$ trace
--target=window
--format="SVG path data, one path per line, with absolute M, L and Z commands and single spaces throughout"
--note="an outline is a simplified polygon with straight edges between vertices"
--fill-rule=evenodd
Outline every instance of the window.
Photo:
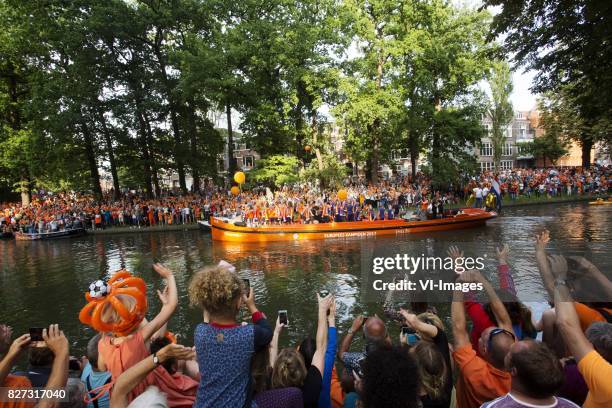
M 500 161 L 500 166 L 502 170 L 511 170 L 513 167 L 513 161 L 511 160 L 504 160 Z
M 492 143 L 483 143 L 480 149 L 480 156 L 486 157 L 494 155 L 493 154 Z
M 243 168 L 252 168 L 254 165 L 254 157 L 252 156 L 245 156 L 241 159 L 243 159 Z
M 493 167 L 493 162 L 479 162 L 481 171 L 483 171 L 492 170 L 494 166 Z
M 526 134 L 526 126 L 527 125 L 521 124 L 519 132 L 519 138 L 525 138 Z
M 525 112 L 517 112 L 516 114 L 516 118 L 519 119 L 523 119 L 525 118 L 524 113 Z
M 490 136 L 491 134 L 492 129 L 492 125 L 489 123 L 485 123 L 484 126 L 486 133 L 487 136 Z
M 502 156 L 512 156 L 513 154 L 513 147 L 512 143 L 505 143 L 502 148 Z

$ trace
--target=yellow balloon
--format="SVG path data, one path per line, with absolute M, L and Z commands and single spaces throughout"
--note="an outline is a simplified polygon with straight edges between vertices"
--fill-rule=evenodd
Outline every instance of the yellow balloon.
M 311 150 L 311 146 L 310 145 L 306 145 L 305 147 L 305 151 L 308 152 Z
M 337 195 L 339 200 L 343 201 L 347 199 L 347 191 L 344 189 L 342 189 L 338 191 Z
M 240 172 L 236 172 L 234 176 L 234 181 L 239 184 L 244 184 L 245 180 L 245 175 L 244 173 L 239 171 Z
M 237 196 L 240 192 L 240 190 L 238 186 L 232 186 L 230 190 L 233 195 Z

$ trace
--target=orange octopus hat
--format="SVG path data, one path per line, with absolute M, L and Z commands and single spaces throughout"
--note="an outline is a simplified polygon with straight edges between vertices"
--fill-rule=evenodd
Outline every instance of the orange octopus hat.
M 88 302 L 81 310 L 79 314 L 79 320 L 83 323 L 90 326 L 100 332 L 108 333 L 111 332 L 116 335 L 123 336 L 129 335 L 142 321 L 147 310 L 146 285 L 143 279 L 132 276 L 127 270 L 119 270 L 106 282 L 100 280 L 93 283 L 89 286 L 89 291 L 85 293 L 85 297 Z M 101 321 L 102 313 L 107 304 L 115 310 L 119 317 L 119 321 L 111 324 Z M 131 296 L 135 301 L 136 306 L 130 312 L 116 295 Z

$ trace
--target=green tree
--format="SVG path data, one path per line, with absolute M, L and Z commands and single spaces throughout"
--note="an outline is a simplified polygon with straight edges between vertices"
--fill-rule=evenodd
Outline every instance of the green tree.
M 493 63 L 488 82 L 491 90 L 491 99 L 487 111 L 488 116 L 491 120 L 491 127 L 490 138 L 492 142 L 495 169 L 499 170 L 503 146 L 505 142 L 505 137 L 504 132 L 507 126 L 511 122 L 513 115 L 513 109 L 509 98 L 513 88 L 509 66 L 506 61 L 498 60 Z
M 299 172 L 300 162 L 295 156 L 287 155 L 274 155 L 258 161 L 255 169 L 249 172 L 249 178 L 258 183 L 271 187 L 279 188 L 286 184 L 290 184 L 299 181 Z
M 609 2 L 596 0 L 558 1 L 530 0 L 485 0 L 484 6 L 501 6 L 501 12 L 494 17 L 491 36 L 503 36 L 506 51 L 517 64 L 538 71 L 533 87 L 534 91 L 542 93 L 547 91 L 567 93 L 579 108 L 578 113 L 586 129 L 580 134 L 583 167 L 590 167 L 590 153 L 594 144 L 599 140 L 609 143 L 610 118 L 612 114 L 612 27 L 610 23 L 612 12 Z

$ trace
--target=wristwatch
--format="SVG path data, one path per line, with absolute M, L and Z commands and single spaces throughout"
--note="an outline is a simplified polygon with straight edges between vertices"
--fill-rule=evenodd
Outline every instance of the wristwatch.
M 160 362 L 158 357 L 155 352 L 153 355 L 153 362 L 155 366 L 159 366 Z
M 352 327 L 348 329 L 347 334 L 352 335 L 354 332 L 352 328 Z
M 555 287 L 562 286 L 566 286 L 566 280 L 564 279 L 557 278 L 554 283 Z

